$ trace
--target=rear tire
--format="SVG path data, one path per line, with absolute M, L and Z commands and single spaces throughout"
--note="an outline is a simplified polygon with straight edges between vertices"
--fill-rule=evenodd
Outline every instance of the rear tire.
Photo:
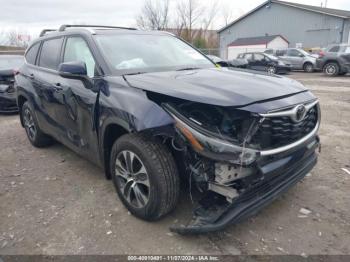
M 42 132 L 39 127 L 38 122 L 34 113 L 34 111 L 31 106 L 29 102 L 28 101 L 23 104 L 21 113 L 21 117 L 22 117 L 25 130 L 26 130 L 27 136 L 32 145 L 39 148 L 43 147 L 47 147 L 53 143 L 53 139 L 49 136 Z
M 329 62 L 331 63 L 328 63 L 324 66 L 323 71 L 325 75 L 330 76 L 337 76 L 339 74 L 340 68 L 339 70 L 339 66 L 338 64 L 334 62 Z
M 303 67 L 303 70 L 308 73 L 312 73 L 314 70 L 313 64 L 309 63 L 305 63 Z
M 118 195 L 125 207 L 134 215 L 142 219 L 150 221 L 157 220 L 164 216 L 174 209 L 178 201 L 180 188 L 178 171 L 173 156 L 165 145 L 155 140 L 153 137 L 142 134 L 127 134 L 118 139 L 114 144 L 111 152 L 110 171 Z

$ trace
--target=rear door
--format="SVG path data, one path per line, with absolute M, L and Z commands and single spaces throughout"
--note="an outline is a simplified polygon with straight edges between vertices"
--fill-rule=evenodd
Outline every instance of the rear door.
M 55 89 L 55 96 L 58 102 L 55 111 L 56 120 L 61 128 L 64 130 L 63 135 L 63 142 L 82 155 L 96 162 L 98 149 L 96 127 L 96 121 L 95 117 L 97 113 L 96 102 L 98 94 L 87 88 L 81 80 L 63 78 L 59 76 L 57 81 L 61 89 Z M 91 81 L 95 82 L 94 77 L 99 75 L 97 70 L 96 61 L 88 44 L 81 36 L 68 36 L 65 41 L 62 58 L 62 62 L 83 62 L 86 64 L 87 74 Z
M 50 39 L 44 40 L 41 46 L 40 52 L 35 70 L 32 71 L 29 76 L 32 80 L 35 89 L 39 99 L 38 104 L 40 110 L 39 115 L 45 120 L 41 123 L 47 123 L 43 130 L 48 130 L 49 133 L 58 139 L 62 131 L 61 127 L 59 126 L 56 113 L 56 109 L 59 103 L 58 98 L 56 95 L 56 91 L 59 87 L 58 85 L 60 78 L 58 73 L 58 69 L 63 41 L 63 36 Z

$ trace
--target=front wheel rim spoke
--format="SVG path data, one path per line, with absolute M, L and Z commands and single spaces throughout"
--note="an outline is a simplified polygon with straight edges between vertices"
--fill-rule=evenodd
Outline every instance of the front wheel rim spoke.
M 134 182 L 133 180 L 130 180 L 126 182 L 123 188 L 123 193 L 126 199 L 130 204 L 131 202 L 131 191 L 133 190 L 133 186 Z
M 123 166 L 121 161 L 119 160 L 121 159 L 117 159 L 116 164 L 116 175 L 121 177 L 125 179 L 126 181 L 128 178 L 128 174 L 127 170 Z
M 144 206 L 147 202 L 148 199 L 140 189 L 138 185 L 137 184 L 133 186 L 133 190 L 135 197 L 136 203 L 137 201 L 138 206 Z

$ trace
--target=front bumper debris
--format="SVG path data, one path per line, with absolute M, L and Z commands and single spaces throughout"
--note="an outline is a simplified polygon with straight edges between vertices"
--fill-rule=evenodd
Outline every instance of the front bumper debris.
M 14 113 L 18 112 L 18 109 L 15 96 L 14 93 L 9 93 L 3 92 L 5 93 L 0 93 L 0 113 Z
M 258 182 L 252 185 L 236 198 L 232 203 L 214 203 L 212 195 L 200 201 L 200 206 L 194 212 L 194 219 L 188 225 L 172 226 L 169 230 L 181 234 L 197 234 L 223 230 L 227 225 L 237 223 L 246 218 L 255 214 L 285 192 L 303 178 L 317 164 L 317 155 L 316 151 L 320 146 L 318 137 L 314 137 L 313 139 L 300 148 L 271 157 L 271 156 L 262 157 L 258 162 L 259 175 L 262 179 Z

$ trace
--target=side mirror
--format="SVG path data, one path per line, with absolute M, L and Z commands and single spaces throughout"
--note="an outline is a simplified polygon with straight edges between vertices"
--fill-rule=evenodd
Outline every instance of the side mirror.
M 61 63 L 58 68 L 59 74 L 62 77 L 70 79 L 79 79 L 81 80 L 87 78 L 87 73 L 86 64 L 83 62 L 78 62 L 73 61 L 75 62 L 69 62 Z
M 61 63 L 58 68 L 59 74 L 60 76 L 64 78 L 71 79 L 81 80 L 86 88 L 91 90 L 95 92 L 98 92 L 98 88 L 94 85 L 93 81 L 87 76 L 87 70 L 85 62 L 77 61 L 73 61 L 75 62 L 69 62 Z
M 300 53 L 299 56 L 300 57 L 305 57 L 305 55 Z

